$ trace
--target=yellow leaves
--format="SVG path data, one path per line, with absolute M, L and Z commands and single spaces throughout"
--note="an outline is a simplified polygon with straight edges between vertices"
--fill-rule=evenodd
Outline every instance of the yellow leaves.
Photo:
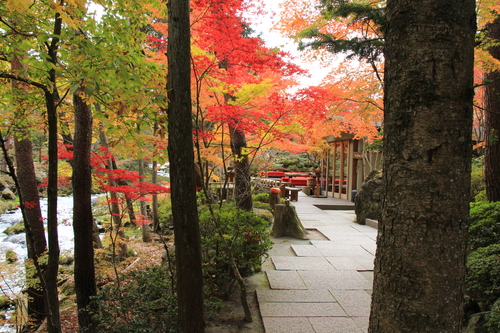
M 233 95 L 237 98 L 232 102 L 227 104 L 240 105 L 245 105 L 254 98 L 262 95 L 266 93 L 273 85 L 270 79 L 265 79 L 260 82 L 256 84 L 245 84 Z
M 280 20 L 275 27 L 276 30 L 283 33 L 283 34 L 292 35 L 305 28 L 313 25 L 319 17 L 320 12 L 318 8 L 319 0 L 288 0 L 290 1 L 285 1 L 280 5 L 281 11 L 280 16 Z
M 29 11 L 31 11 L 30 6 L 32 2 L 31 0 L 7 0 L 6 2 L 6 6 L 9 10 L 13 11 L 17 11 L 21 13 L 25 13 Z
M 59 14 L 61 19 L 63 23 L 68 25 L 69 28 L 76 30 L 83 23 L 80 19 L 80 15 L 78 13 L 86 10 L 85 5 L 86 7 L 86 0 L 65 0 L 64 2 L 59 0 L 54 0 L 51 5 L 55 12 Z
M 500 3 L 496 0 L 482 0 L 477 2 L 478 22 L 478 27 L 479 29 L 483 28 L 486 24 L 490 23 L 497 17 L 500 12 Z
M 475 53 L 475 60 L 477 65 L 475 66 L 481 68 L 483 72 L 487 73 L 500 70 L 500 60 L 496 59 L 493 57 L 491 55 L 488 51 L 482 50 L 476 48 Z
M 74 29 L 78 28 L 78 27 L 81 22 L 79 19 L 79 15 L 76 15 L 77 11 L 85 11 L 86 0 L 66 0 L 63 2 L 59 0 L 54 0 L 50 2 L 49 7 L 53 9 L 55 13 L 59 14 L 64 24 L 67 24 L 70 28 Z M 30 15 L 37 15 L 37 12 L 40 8 L 36 6 L 33 6 L 33 0 L 6 0 L 6 7 L 11 11 L 15 11 L 20 13 L 24 15 L 28 14 Z

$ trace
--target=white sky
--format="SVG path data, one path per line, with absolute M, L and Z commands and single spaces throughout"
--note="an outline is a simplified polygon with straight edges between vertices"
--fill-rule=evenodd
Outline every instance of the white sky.
M 280 8 L 280 4 L 287 0 L 263 0 L 267 13 L 267 15 L 256 18 L 251 18 L 252 23 L 251 26 L 256 32 L 266 43 L 267 47 L 276 47 L 291 54 L 296 60 L 294 62 L 301 66 L 300 67 L 309 71 L 311 75 L 310 77 L 303 77 L 299 79 L 301 86 L 312 86 L 319 85 L 324 77 L 328 74 L 329 69 L 321 66 L 319 62 L 316 63 L 306 62 L 300 59 L 301 52 L 297 50 L 297 45 L 291 40 L 272 30 L 273 27 L 279 19 Z M 90 1 L 89 8 L 91 11 L 95 11 L 98 18 L 102 15 L 102 7 L 91 2 Z
M 273 27 L 279 19 L 280 8 L 280 4 L 287 0 L 264 0 L 264 4 L 268 13 L 266 16 L 263 16 L 256 19 L 252 17 L 252 22 L 251 26 L 256 32 L 266 43 L 267 47 L 278 47 L 282 50 L 288 52 L 293 55 L 296 59 L 295 63 L 299 65 L 310 72 L 311 77 L 304 77 L 300 79 L 301 86 L 312 86 L 319 85 L 324 77 L 329 73 L 329 69 L 321 66 L 319 62 L 313 63 L 304 61 L 300 59 L 301 51 L 298 51 L 298 45 L 291 40 L 281 35 L 277 32 L 272 30 Z M 338 63 L 334 63 L 333 67 Z

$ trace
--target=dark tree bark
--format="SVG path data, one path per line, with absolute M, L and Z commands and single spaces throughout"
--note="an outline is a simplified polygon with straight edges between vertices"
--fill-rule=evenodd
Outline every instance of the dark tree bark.
M 486 84 L 485 89 L 485 122 L 486 138 L 487 142 L 485 152 L 485 184 L 487 197 L 489 201 L 500 201 L 500 71 L 496 70 L 485 74 L 485 80 Z M 500 42 L 500 18 L 497 17 L 494 21 L 486 27 L 487 34 L 487 38 L 493 40 L 497 43 Z M 500 60 L 500 46 L 496 45 L 488 49 L 493 58 Z
M 384 194 L 377 246 L 372 304 L 369 332 L 461 332 L 462 310 L 469 208 L 473 82 L 473 57 L 475 26 L 475 4 L 473 0 L 456 1 L 452 0 L 388 0 L 385 55 L 385 111 L 384 172 Z
M 94 220 L 93 222 L 91 195 L 91 184 L 92 186 L 90 161 L 92 138 L 92 116 L 91 107 L 84 102 L 79 94 L 84 90 L 80 88 L 73 96 L 73 100 L 75 113 L 75 128 L 73 170 L 72 184 L 73 188 L 73 228 L 75 236 L 74 241 L 74 269 L 75 289 L 77 297 L 78 317 L 79 332 L 97 332 L 97 325 L 92 319 L 92 312 L 96 312 L 96 309 L 91 307 L 91 297 L 97 295 L 94 260 L 93 231 Z
M 40 201 L 33 157 L 32 143 L 30 139 L 30 135 L 27 129 L 28 123 L 28 113 L 22 100 L 18 100 L 18 109 L 16 112 L 15 139 L 16 171 L 11 171 L 18 190 L 26 233 L 27 250 L 28 258 L 32 259 L 36 267 L 37 274 L 27 278 L 38 278 L 40 282 L 39 288 L 29 287 L 26 291 L 29 297 L 28 306 L 28 314 L 37 322 L 41 322 L 46 316 L 47 312 L 46 307 L 47 301 L 45 288 L 42 279 L 45 272 L 46 265 L 43 265 L 38 259 L 47 249 L 47 244 L 40 205 Z M 23 70 L 23 66 L 17 57 L 11 60 L 12 69 L 14 72 Z M 25 85 L 14 80 L 12 88 L 24 90 Z
M 59 309 L 59 302 L 57 280 L 59 264 L 58 262 L 60 251 L 58 241 L 57 219 L 58 173 L 57 119 L 56 110 L 56 102 L 54 96 L 50 93 L 46 95 L 48 125 L 49 129 L 48 152 L 48 164 L 49 168 L 48 175 L 48 185 L 47 189 L 48 197 L 47 220 L 49 256 L 45 278 L 48 297 L 48 307 L 49 311 L 48 322 L 48 333 L 57 333 L 61 332 Z
M 203 289 L 201 247 L 197 206 L 193 147 L 192 124 L 190 50 L 190 11 L 189 0 L 170 0 L 168 10 L 168 33 L 169 37 L 167 90 L 169 103 L 168 108 L 168 125 L 169 141 L 168 150 L 170 162 L 171 190 L 172 211 L 174 228 L 177 271 L 177 281 L 179 332 L 184 333 L 205 331 L 203 300 Z
M 47 244 L 41 211 L 36 177 L 32 152 L 32 142 L 27 138 L 15 140 L 16 161 L 19 197 L 22 202 L 23 217 L 26 233 L 28 258 L 33 259 L 37 268 L 38 274 L 29 278 L 37 277 L 41 279 L 47 267 L 38 260 L 47 250 Z M 29 287 L 27 293 L 29 297 L 28 308 L 28 313 L 38 322 L 45 318 L 47 313 L 46 306 L 46 296 L 44 284 L 41 280 L 39 288 Z
M 152 228 L 154 232 L 155 232 L 159 231 L 159 224 L 158 203 L 158 195 L 153 193 L 152 198 L 152 205 L 151 209 L 152 217 Z M 157 184 L 157 172 L 156 168 L 158 163 L 153 155 L 152 169 L 152 173 L 151 175 L 153 184 Z M 155 123 L 153 128 L 153 132 L 155 136 L 158 130 L 158 123 Z
M 231 146 L 232 152 L 235 158 L 234 162 L 235 180 L 235 196 L 236 206 L 241 209 L 248 211 L 251 211 L 253 206 L 251 193 L 250 170 L 250 166 L 247 153 L 246 155 L 244 152 L 247 145 L 245 133 L 239 129 L 231 126 L 230 129 Z
M 141 224 L 142 240 L 144 242 L 149 242 L 152 240 L 151 237 L 150 228 L 148 224 Z M 140 211 L 143 216 L 147 216 L 147 202 L 143 200 L 140 200 Z M 144 163 L 144 159 L 141 159 L 138 161 L 139 165 L 139 174 L 140 176 L 144 176 L 145 172 L 144 171 L 145 168 Z M 143 218 L 144 221 L 147 218 Z
M 57 281 L 59 264 L 59 256 L 60 252 L 58 240 L 57 219 L 58 173 L 58 124 L 57 105 L 60 99 L 57 89 L 56 75 L 55 66 L 57 66 L 57 53 L 62 25 L 62 19 L 59 13 L 57 13 L 54 22 L 54 36 L 48 46 L 47 52 L 48 60 L 53 66 L 48 73 L 51 85 L 50 89 L 45 89 L 45 100 L 47 113 L 48 135 L 48 183 L 47 192 L 48 200 L 47 217 L 48 251 L 48 260 L 45 278 L 48 302 L 48 333 L 57 333 L 61 332 L 61 327 L 59 309 L 59 302 Z

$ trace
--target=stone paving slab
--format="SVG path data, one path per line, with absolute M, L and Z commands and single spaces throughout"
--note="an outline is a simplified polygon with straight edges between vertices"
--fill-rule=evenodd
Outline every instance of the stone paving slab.
M 338 303 L 273 303 L 265 302 L 259 304 L 260 310 L 262 317 L 317 317 L 340 316 L 347 316 L 346 312 L 342 308 Z
M 270 256 L 274 255 L 285 256 L 296 256 L 292 249 L 291 245 L 311 245 L 310 240 L 300 240 L 292 238 L 286 237 L 280 238 L 276 238 L 270 237 L 274 244 L 269 253 Z
M 324 256 L 331 257 L 344 257 L 367 258 L 373 258 L 373 255 L 361 246 L 359 245 L 354 245 L 336 244 L 330 241 L 320 241 L 312 240 L 311 242 Z
M 283 256 L 272 256 L 271 258 L 274 264 L 276 270 L 309 270 L 314 271 L 333 270 L 335 269 L 325 257 L 301 257 L 293 256 L 295 257 Z
M 301 278 L 296 271 L 287 271 L 267 270 L 266 273 L 271 289 L 307 289 L 304 283 Z
M 349 316 L 354 317 L 361 317 L 370 315 L 370 311 L 371 297 L 363 290 L 332 290 L 331 292 L 335 298 L 341 305 L 344 310 Z
M 327 289 L 331 290 L 340 289 L 359 289 L 363 290 L 372 288 L 372 284 L 356 271 L 297 271 L 303 281 L 307 289 L 320 289 L 322 290 Z
M 308 319 L 304 317 L 263 317 L 263 322 L 265 329 L 265 333 L 315 333 Z
M 301 218 L 299 217 L 304 227 L 305 228 L 307 229 L 308 228 L 321 226 L 325 226 L 325 223 L 317 219 L 309 219 Z
M 373 270 L 358 270 L 359 275 L 360 273 L 373 287 L 374 276 L 374 274 Z M 373 288 L 370 288 L 370 292 L 369 295 L 371 295 L 371 289 Z
M 345 271 L 349 270 L 354 271 L 364 270 L 366 268 L 354 259 L 355 258 L 349 257 L 327 257 L 326 259 L 329 261 L 336 270 Z
M 317 317 L 308 319 L 313 328 L 315 333 L 360 333 L 364 332 L 356 323 L 353 318 L 341 317 Z
M 363 268 L 365 270 L 373 270 L 374 268 L 374 257 L 370 257 L 372 258 L 354 258 L 354 260 L 358 262 Z
M 295 255 L 301 257 L 301 256 L 306 257 L 319 257 L 323 256 L 321 252 L 313 245 L 291 245 L 293 252 L 294 250 Z
M 259 302 L 274 302 L 281 303 L 285 302 L 310 303 L 332 303 L 337 302 L 330 291 L 326 290 L 274 290 L 260 289 L 256 291 L 257 293 L 257 298 Z
M 374 256 L 375 256 L 376 252 L 376 244 L 374 243 L 367 243 L 359 245 L 368 252 Z
M 353 211 L 334 211 L 322 210 L 313 205 L 346 204 L 343 200 L 328 198 L 313 198 L 299 192 L 299 201 L 293 203 L 299 217 L 306 228 L 315 229 L 327 238 L 312 237 L 306 241 L 287 238 L 272 239 L 275 243 L 263 265 L 269 284 L 268 288 L 257 289 L 257 297 L 266 333 L 367 333 L 368 326 L 373 276 L 374 257 L 376 246 L 377 230 L 369 226 L 354 223 L 355 216 Z
M 319 231 L 325 234 L 328 239 L 335 244 L 355 245 L 364 244 L 369 245 L 375 242 L 370 238 L 365 235 L 356 232 L 354 233 L 340 233 L 337 231 L 329 228 L 325 228 L 319 227 Z
M 369 317 L 353 317 L 353 319 L 356 323 L 364 332 L 368 332 L 369 322 Z
M 351 224 L 351 228 L 355 229 L 359 231 L 364 234 L 368 235 L 372 237 L 374 236 L 376 239 L 377 231 L 378 233 L 377 229 L 367 225 L 361 225 L 356 223 L 352 223 L 354 224 Z

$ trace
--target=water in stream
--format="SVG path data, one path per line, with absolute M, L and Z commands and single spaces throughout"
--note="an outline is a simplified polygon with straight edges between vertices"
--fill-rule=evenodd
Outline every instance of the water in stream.
M 27 255 L 25 233 L 8 236 L 3 233 L 5 229 L 16 224 L 23 219 L 20 209 L 16 209 L 0 215 L 0 256 L 0 260 L 4 262 L 6 251 L 11 250 L 15 251 L 19 259 L 17 263 L 8 265 L 15 269 L 15 272 L 0 272 L 0 293 L 13 297 L 17 293 L 24 288 L 24 281 L 23 262 Z M 58 234 L 60 250 L 61 254 L 68 252 L 72 252 L 74 235 L 73 234 L 72 220 L 73 206 L 73 197 L 58 197 Z M 47 199 L 41 199 L 42 216 L 46 219 L 47 213 Z M 0 332 L 16 332 L 15 328 L 5 325 L 0 327 Z

